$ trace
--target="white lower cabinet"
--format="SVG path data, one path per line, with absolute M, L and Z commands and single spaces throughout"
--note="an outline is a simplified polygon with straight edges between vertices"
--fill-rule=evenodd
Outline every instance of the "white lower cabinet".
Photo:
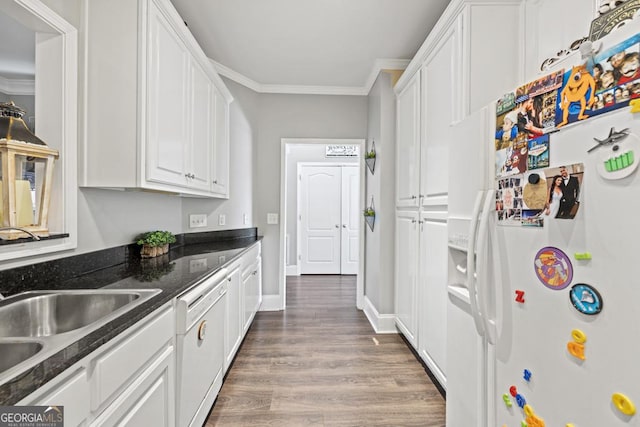
M 225 362 L 224 367 L 225 373 L 233 360 L 242 341 L 243 335 L 241 305 L 241 268 L 240 261 L 228 268 L 230 273 L 227 277 L 227 289 L 225 333 Z
M 101 347 L 35 392 L 17 404 L 22 405 L 64 406 L 65 426 L 174 426 L 175 414 L 175 354 L 174 350 L 175 330 L 175 316 L 172 302 L 131 327 L 128 331 Z
M 259 257 L 252 265 L 243 272 L 242 277 L 243 305 L 243 332 L 246 334 L 262 301 L 261 286 L 261 262 Z
M 417 346 L 417 271 L 416 267 L 418 242 L 418 211 L 398 211 L 396 215 L 396 229 L 395 284 L 395 303 L 396 325 L 411 344 L 415 347 Z
M 441 384 L 446 386 L 445 368 L 446 354 L 447 258 L 447 211 L 397 211 L 396 216 L 396 251 L 395 294 L 396 326 L 415 349 Z
M 446 387 L 446 342 L 447 320 L 447 276 L 448 261 L 446 212 L 431 212 L 421 212 L 419 224 L 419 251 L 417 296 L 418 306 L 418 353 L 441 384 Z
M 122 426 L 139 427 L 144 426 L 165 427 L 174 426 L 174 382 L 175 358 L 174 347 L 170 346 L 163 351 L 135 380 L 131 386 L 120 392 L 114 401 L 90 426 Z

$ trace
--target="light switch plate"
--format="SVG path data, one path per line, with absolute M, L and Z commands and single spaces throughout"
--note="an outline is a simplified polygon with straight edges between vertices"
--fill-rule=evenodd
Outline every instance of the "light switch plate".
M 267 216 L 267 224 L 271 225 L 275 225 L 278 224 L 279 217 L 278 213 L 268 213 Z
M 248 225 L 249 221 L 248 214 L 243 214 L 243 223 L 244 225 Z
M 189 227 L 191 228 L 195 228 L 206 227 L 207 225 L 207 215 L 205 214 L 190 214 L 189 217 Z
M 223 226 L 226 224 L 226 215 L 224 214 L 220 214 L 219 216 L 219 220 L 218 225 Z

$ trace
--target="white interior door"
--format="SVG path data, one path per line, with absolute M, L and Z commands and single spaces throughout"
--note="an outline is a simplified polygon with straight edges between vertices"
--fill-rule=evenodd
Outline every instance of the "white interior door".
M 341 274 L 341 189 L 342 185 L 341 172 L 341 167 L 333 166 L 305 166 L 301 168 L 300 209 L 300 268 L 301 274 Z
M 342 210 L 341 214 L 342 218 L 341 249 L 341 274 L 345 274 L 354 275 L 358 273 L 359 243 L 358 232 L 361 217 L 359 203 L 360 183 L 359 170 L 359 166 L 345 166 L 341 168 L 342 170 Z

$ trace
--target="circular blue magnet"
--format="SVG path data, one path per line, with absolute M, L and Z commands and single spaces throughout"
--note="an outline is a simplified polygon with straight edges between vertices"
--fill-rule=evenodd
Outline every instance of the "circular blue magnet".
M 580 312 L 586 315 L 595 315 L 601 312 L 603 304 L 603 301 L 601 296 L 597 290 L 591 286 L 583 283 L 580 283 L 573 286 L 570 291 L 570 299 L 573 306 Z

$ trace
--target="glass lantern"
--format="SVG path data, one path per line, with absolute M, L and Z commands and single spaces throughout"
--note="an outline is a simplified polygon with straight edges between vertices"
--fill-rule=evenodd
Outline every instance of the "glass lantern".
M 0 193 L 2 200 L 2 208 L 0 212 L 0 238 L 12 240 L 20 238 L 31 237 L 24 230 L 37 236 L 44 237 L 48 236 L 48 212 L 51 195 L 54 162 L 59 156 L 58 151 L 51 149 L 41 140 L 31 133 L 22 119 L 25 111 L 11 103 L 0 103 Z

